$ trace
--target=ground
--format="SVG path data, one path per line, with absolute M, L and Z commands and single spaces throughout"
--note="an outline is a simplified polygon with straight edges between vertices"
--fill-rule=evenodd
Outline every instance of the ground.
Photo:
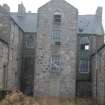
M 96 100 L 89 98 L 77 98 L 75 99 L 65 98 L 59 97 L 61 98 L 55 97 L 38 97 L 34 98 L 24 95 L 22 92 L 18 91 L 14 91 L 10 93 L 0 102 L 0 105 L 98 105 L 100 104 L 96 104 Z

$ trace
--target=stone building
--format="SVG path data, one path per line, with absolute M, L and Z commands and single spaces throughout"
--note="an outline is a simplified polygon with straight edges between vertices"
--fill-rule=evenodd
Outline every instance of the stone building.
M 90 52 L 91 50 L 90 54 L 91 52 L 89 59 L 90 63 L 91 77 L 91 88 L 92 96 L 98 100 L 101 104 L 105 104 L 105 69 L 104 71 L 105 67 L 105 51 L 104 36 L 104 31 L 102 27 L 102 9 L 100 6 L 97 10 L 96 14 L 96 18 L 98 22 L 99 25 L 98 26 L 100 25 L 101 26 L 100 29 L 96 28 L 97 29 L 96 33 L 98 34 L 95 34 L 92 36 L 91 37 Z M 95 27 L 97 27 L 96 25 Z
M 80 96 L 91 96 L 92 94 L 91 88 L 92 80 L 92 74 L 91 76 L 92 71 L 90 66 L 91 66 L 90 58 L 91 56 L 96 50 L 97 49 L 104 44 L 104 33 L 102 23 L 102 8 L 100 7 L 98 7 L 96 11 L 96 14 L 92 15 L 82 15 L 78 17 L 78 52 L 79 52 L 78 56 L 78 60 L 77 75 L 77 95 Z
M 91 58 L 92 56 L 91 61 L 92 78 L 92 87 L 93 97 L 97 98 L 97 99 L 101 104 L 105 104 L 105 44 L 103 44 L 99 49 L 98 48 L 94 54 L 92 54 Z
M 1 48 L 3 49 L 3 54 L 7 54 L 7 56 L 6 55 L 1 55 L 2 57 L 6 57 L 2 59 L 6 59 L 7 58 L 7 66 L 5 63 L 4 65 L 1 59 L 1 66 L 3 70 L 3 67 L 7 68 L 6 69 L 4 74 L 2 69 L 1 71 L 1 75 L 2 75 L 0 80 L 2 81 L 2 85 L 0 85 L 2 88 L 3 89 L 3 81 L 5 81 L 5 89 L 11 90 L 12 89 L 20 89 L 24 92 L 28 94 L 32 95 L 32 91 L 34 86 L 34 73 L 35 49 L 34 43 L 35 43 L 36 28 L 36 24 L 35 22 L 34 24 L 34 19 L 36 23 L 36 15 L 37 14 L 27 13 L 25 11 L 25 9 L 23 4 L 20 4 L 18 7 L 18 12 L 14 13 L 10 13 L 9 11 L 9 7 L 5 4 L 6 5 L 1 6 L 0 17 L 0 23 L 1 25 L 0 30 Z M 5 77 L 2 76 L 5 74 Z M 1 51 L 2 53 L 2 50 L 0 50 Z M 30 68 L 31 66 L 31 70 Z M 28 88 L 28 92 L 27 90 Z
M 52 0 L 40 8 L 38 10 L 38 18 L 37 37 L 36 56 L 35 82 L 34 89 L 35 95 L 43 96 L 69 96 L 74 97 L 76 92 L 75 93 L 76 83 L 76 65 L 77 45 L 77 19 L 78 13 L 77 9 L 72 6 L 65 1 L 63 0 Z M 69 13 L 68 11 L 69 9 Z
M 9 52 L 8 54 L 9 50 L 9 45 L 8 47 L 9 41 L 9 33 L 8 35 L 10 28 L 9 29 L 10 24 L 8 23 L 10 23 L 9 19 L 10 15 L 9 17 L 10 14 L 8 13 L 9 9 L 9 8 L 5 3 L 2 7 L 0 4 L 0 90 L 5 89 L 6 89 L 7 85 L 7 76 L 8 64 L 9 58 L 8 60 Z
M 0 89 L 4 89 L 3 88 L 5 89 L 6 88 L 6 84 L 7 80 L 6 82 L 7 77 L 6 79 L 7 73 L 6 75 L 7 70 L 8 60 L 8 44 L 0 38 Z
M 8 80 L 7 84 L 8 82 L 7 87 L 8 89 L 17 88 L 19 89 L 20 85 L 19 87 L 20 84 L 19 83 L 20 79 L 19 81 L 20 76 L 21 64 L 22 60 L 21 58 L 22 44 L 22 39 L 23 31 L 21 29 L 11 17 L 10 22 L 10 30 L 9 35 L 10 33 L 9 42 L 9 60 L 8 64 L 9 62 L 8 69 Z
M 20 34 L 20 39 L 22 43 L 20 44 L 21 50 L 21 67 L 20 76 L 19 80 L 20 88 L 23 92 L 29 95 L 33 95 L 34 79 L 34 74 L 35 66 L 34 68 L 35 60 L 35 45 L 36 33 L 37 17 L 35 13 L 29 13 L 31 12 L 27 13 L 25 12 L 25 8 L 23 4 L 19 4 L 18 7 L 18 13 L 11 13 L 11 18 L 15 21 L 18 26 L 22 31 L 21 36 Z
M 18 88 L 19 86 L 19 78 L 20 74 L 18 73 L 21 71 L 19 71 L 21 67 L 20 68 L 21 64 L 21 49 L 22 41 L 21 39 L 22 35 L 21 36 L 22 31 L 18 25 L 16 23 L 11 17 L 10 10 L 7 4 L 2 5 L 4 6 L 0 6 L 0 47 L 1 57 L 0 61 L 1 65 L 1 79 L 0 79 L 2 82 L 0 87 L 2 87 L 2 89 L 7 89 Z
M 67 96 L 71 97 L 80 96 L 90 96 L 94 95 L 94 88 L 92 91 L 92 87 L 95 88 L 95 80 L 92 78 L 96 77 L 95 72 L 96 70 L 92 68 L 93 60 L 95 56 L 95 52 L 100 48 L 100 46 L 104 44 L 104 33 L 102 23 L 102 8 L 100 7 L 97 8 L 96 14 L 92 15 L 78 15 L 78 10 L 70 4 L 63 0 L 52 0 L 47 3 L 38 9 L 38 13 L 33 13 L 29 12 L 27 13 L 23 4 L 22 3 L 18 5 L 18 12 L 13 13 L 9 12 L 9 8 L 6 4 L 0 7 L 0 22 L 0 43 L 1 49 L 3 48 L 4 53 L 0 52 L 1 57 L 0 59 L 5 59 L 4 63 L 0 60 L 0 85 L 0 89 L 9 89 L 7 90 L 16 88 L 21 90 L 25 93 L 29 95 L 40 96 Z M 90 56 L 94 54 L 93 57 Z M 99 89 L 101 92 L 100 88 Z

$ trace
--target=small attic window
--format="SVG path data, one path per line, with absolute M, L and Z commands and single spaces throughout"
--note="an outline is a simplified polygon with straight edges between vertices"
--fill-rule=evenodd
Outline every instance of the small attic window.
M 55 12 L 54 15 L 53 19 L 54 18 L 53 20 L 55 25 L 61 25 L 61 22 L 62 18 L 61 20 L 62 17 L 60 13 L 61 12 Z

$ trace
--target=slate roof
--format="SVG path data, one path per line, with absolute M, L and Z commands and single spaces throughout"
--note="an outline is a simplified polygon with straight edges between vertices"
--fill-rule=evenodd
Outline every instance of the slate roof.
M 96 20 L 96 15 L 79 15 L 78 18 L 78 33 L 81 34 L 89 34 L 102 35 L 104 34 L 104 32 L 102 24 L 98 23 L 97 18 Z
M 103 35 L 104 33 L 103 29 L 102 24 L 100 24 L 97 22 L 96 15 L 79 15 L 78 18 L 78 26 L 77 33 L 80 34 L 92 34 Z M 37 13 L 25 13 L 25 16 L 21 17 L 23 16 L 18 16 L 18 14 L 16 13 L 11 13 L 11 16 L 13 19 L 20 27 L 24 32 L 33 32 L 33 33 L 37 32 Z
M 37 14 L 35 13 L 25 13 L 25 15 L 23 16 L 18 16 L 18 14 L 16 13 L 11 13 L 11 16 L 12 18 L 19 26 L 24 32 L 28 32 L 35 33 L 37 28 L 36 25 L 37 27 Z

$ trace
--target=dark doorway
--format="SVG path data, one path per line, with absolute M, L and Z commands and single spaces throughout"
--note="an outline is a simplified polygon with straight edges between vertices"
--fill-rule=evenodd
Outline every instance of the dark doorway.
M 91 81 L 77 81 L 77 96 L 82 97 L 91 97 L 92 96 L 91 85 Z
M 21 89 L 24 93 L 28 95 L 33 96 L 34 84 L 34 58 L 30 57 L 23 57 L 22 61 L 22 65 L 21 78 Z

